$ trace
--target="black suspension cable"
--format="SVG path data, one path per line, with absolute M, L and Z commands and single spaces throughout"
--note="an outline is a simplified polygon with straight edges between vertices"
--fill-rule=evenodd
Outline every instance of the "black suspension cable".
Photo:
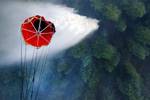
M 40 58 L 37 66 L 38 68 L 36 69 L 36 74 L 38 74 L 38 72 L 41 72 L 41 67 L 42 67 L 42 65 L 43 65 L 44 61 L 42 59 L 45 58 L 45 54 L 46 54 L 46 48 L 45 49 L 43 48 L 42 53 L 41 53 L 41 57 Z M 34 98 L 36 97 L 36 93 L 38 89 L 36 89 Z M 38 84 L 38 80 L 37 80 L 37 84 Z M 39 73 L 39 76 L 40 76 L 40 73 Z M 40 61 L 41 61 L 41 64 Z M 44 56 L 42 57 L 42 56 Z M 38 77 L 37 78 L 38 79 Z M 38 86 L 38 85 L 37 86 Z M 38 88 L 38 87 L 37 87 Z M 34 99 L 33 100 L 34 100 Z
M 34 75 L 34 78 L 36 78 L 36 74 L 37 76 L 39 69 L 40 71 L 40 64 L 42 63 L 42 59 L 43 57 L 41 56 L 44 56 L 45 51 L 43 47 L 41 50 L 41 53 L 40 53 L 38 58 L 40 59 L 37 59 L 37 62 Z M 34 98 L 34 94 L 33 92 L 31 100 Z M 34 79 L 33 85 L 34 83 L 36 79 Z
M 20 37 L 21 46 L 21 87 L 20 100 L 23 100 L 23 91 L 24 83 L 24 79 L 23 75 L 24 77 L 23 64 L 23 58 L 22 60 L 23 56 L 22 58 L 23 54 L 22 53 L 23 53 L 22 48 L 23 47 L 22 44 L 22 39 Z
M 27 83 L 26 95 L 26 99 L 28 99 L 28 94 L 29 96 L 30 89 L 29 89 L 31 84 L 30 81 L 31 79 L 32 67 L 34 65 L 32 65 L 34 61 L 35 49 L 34 49 L 32 54 L 31 61 L 28 67 L 29 67 L 28 70 L 29 68 L 28 73 L 29 79 Z M 31 70 L 29 69 L 30 67 L 31 69 Z
M 26 44 L 24 50 L 25 54 L 24 52 L 23 66 L 23 81 L 24 79 L 23 85 L 24 83 L 23 88 L 23 100 L 25 100 L 25 94 L 26 82 Z
M 31 82 L 31 91 L 29 92 L 31 92 L 30 96 L 31 100 L 32 100 L 32 99 L 34 88 L 35 75 L 36 67 L 38 56 L 37 58 L 38 54 L 38 49 L 36 49 L 35 62 L 34 66 L 35 65 L 34 67 L 33 65 L 33 73 L 32 77 L 33 75 Z
M 38 98 L 39 90 L 41 86 L 40 82 L 41 84 L 40 79 L 41 79 L 43 74 L 42 74 L 44 71 L 44 67 L 46 64 L 48 56 L 48 52 L 49 48 L 48 46 L 47 51 L 45 51 L 45 56 L 43 58 L 45 59 L 43 63 L 42 64 L 40 72 L 39 76 L 40 75 L 38 79 L 38 82 L 36 83 L 39 83 L 37 87 L 37 90 L 35 94 L 35 100 L 39 99 Z

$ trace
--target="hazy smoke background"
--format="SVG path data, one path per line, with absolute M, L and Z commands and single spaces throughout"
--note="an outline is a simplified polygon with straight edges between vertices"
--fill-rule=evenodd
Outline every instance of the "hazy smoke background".
M 80 41 L 91 33 L 99 27 L 98 24 L 98 20 L 90 18 L 80 15 L 76 13 L 77 11 L 72 8 L 67 7 L 64 5 L 59 5 L 53 4 L 46 2 L 47 3 L 41 2 L 1 2 L 0 5 L 0 55 L 0 65 L 7 64 L 11 64 L 20 61 L 20 51 L 21 47 L 20 44 L 21 44 L 20 40 L 21 34 L 20 30 L 20 26 L 23 21 L 30 16 L 36 15 L 40 15 L 45 16 L 46 19 L 51 21 L 55 24 L 56 28 L 56 32 L 53 38 L 49 48 L 49 55 L 54 54 L 58 52 L 66 49 L 74 45 Z M 33 47 L 28 46 L 28 52 L 27 50 L 28 55 L 28 59 L 31 58 L 32 51 Z

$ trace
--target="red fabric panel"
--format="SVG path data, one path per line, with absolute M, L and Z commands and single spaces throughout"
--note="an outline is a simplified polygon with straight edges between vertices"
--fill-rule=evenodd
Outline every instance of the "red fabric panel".
M 47 22 L 43 16 L 35 15 L 37 16 L 30 17 L 26 19 L 25 20 L 23 24 L 21 26 L 21 30 L 23 38 L 26 44 L 32 45 L 32 46 L 36 47 L 47 46 L 50 42 L 52 37 L 55 32 L 55 27 L 52 22 L 48 21 Z M 40 25 L 41 29 L 39 29 L 39 23 Z M 42 24 L 40 24 L 41 21 Z M 45 26 L 42 26 L 43 25 Z

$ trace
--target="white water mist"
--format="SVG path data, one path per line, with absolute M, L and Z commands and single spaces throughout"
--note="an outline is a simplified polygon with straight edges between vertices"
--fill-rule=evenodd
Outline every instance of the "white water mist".
M 0 30 L 0 65 L 6 64 L 10 64 L 21 61 L 20 60 L 20 48 L 21 50 L 20 41 L 21 36 L 20 27 L 21 23 L 27 18 L 31 16 L 38 15 L 44 16 L 46 19 L 51 21 L 55 24 L 56 28 L 56 32 L 54 36 L 53 37 L 48 49 L 49 49 L 49 55 L 55 54 L 72 46 L 76 44 L 98 28 L 98 20 L 86 17 L 78 14 L 77 11 L 72 8 L 67 7 L 64 5 L 59 5 L 48 3 L 39 2 L 35 3 L 29 2 L 28 3 L 22 2 L 4 2 L 0 4 Z M 29 46 L 27 46 L 28 60 L 31 58 L 33 47 Z

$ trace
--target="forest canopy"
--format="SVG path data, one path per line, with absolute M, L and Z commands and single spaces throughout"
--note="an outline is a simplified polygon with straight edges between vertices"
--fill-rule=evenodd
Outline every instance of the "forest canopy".
M 46 80 L 51 82 L 50 84 L 46 84 L 47 86 L 50 85 L 55 86 L 51 90 L 55 89 L 57 90 L 59 86 L 61 90 L 56 92 L 61 100 L 150 100 L 150 37 L 150 0 L 59 0 L 67 6 L 74 8 L 80 14 L 84 16 L 91 17 L 99 20 L 99 29 L 92 34 L 76 45 L 63 52 L 59 54 L 53 59 L 49 60 L 49 66 L 53 69 L 50 71 L 53 75 L 48 77 Z M 7 86 L 7 83 L 12 84 L 19 85 L 13 81 L 17 78 L 16 73 L 14 76 L 15 71 L 10 72 L 14 74 L 9 75 L 7 71 L 0 70 L 0 75 L 4 75 L 0 77 L 0 89 L 5 90 L 0 92 L 0 97 L 7 97 L 4 91 L 7 91 L 11 98 L 9 99 L 11 100 L 13 96 L 11 96 L 12 91 L 17 91 L 13 89 L 14 87 Z M 64 88 L 68 88 L 64 91 L 67 92 L 64 96 L 63 91 Z M 77 90 L 74 92 L 69 92 L 73 90 Z M 68 99 L 68 95 L 71 97 Z M 22 78 L 19 76 L 20 80 Z M 8 87 L 10 89 L 5 89 Z M 50 81 L 50 77 L 52 78 Z M 57 96 L 54 97 L 57 98 Z
M 81 78 L 87 87 L 85 90 L 85 93 L 81 100 L 100 100 L 98 99 L 105 100 L 121 100 L 150 100 L 150 95 L 145 95 L 150 93 L 146 88 L 149 88 L 149 86 L 143 84 L 146 83 L 144 79 L 149 76 L 144 76 L 148 74 L 143 72 L 139 69 L 149 69 L 149 64 L 145 66 L 147 63 L 143 63 L 149 59 L 150 51 L 150 1 L 148 0 L 107 0 L 78 0 L 76 1 L 70 1 L 72 2 L 71 6 L 75 7 L 80 13 L 86 11 L 88 16 L 92 15 L 101 21 L 100 24 L 100 28 L 96 31 L 94 35 L 84 40 L 80 43 L 74 47 L 68 50 L 69 52 L 65 53 L 65 55 L 69 55 L 68 57 L 75 60 L 81 64 L 77 66 L 80 68 L 80 74 Z M 80 3 L 82 5 L 77 5 Z

